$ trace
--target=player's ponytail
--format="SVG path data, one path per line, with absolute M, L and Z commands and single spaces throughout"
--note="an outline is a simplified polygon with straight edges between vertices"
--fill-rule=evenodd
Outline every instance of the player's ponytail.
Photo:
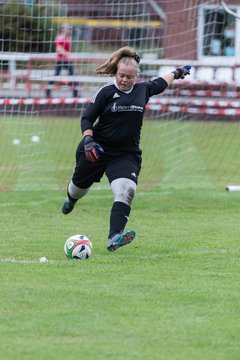
M 113 76 L 116 74 L 119 61 L 124 58 L 133 59 L 136 66 L 137 68 L 140 61 L 140 57 L 139 54 L 132 48 L 127 46 L 121 48 L 114 52 L 110 58 L 103 64 L 99 66 L 96 70 L 97 75 L 98 74 L 107 74 L 111 76 Z

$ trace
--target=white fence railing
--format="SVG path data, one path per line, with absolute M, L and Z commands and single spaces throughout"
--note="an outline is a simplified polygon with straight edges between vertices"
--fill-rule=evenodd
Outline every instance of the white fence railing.
M 240 84 L 240 63 L 236 64 L 227 64 L 220 59 L 212 59 L 207 62 L 187 60 L 157 59 L 153 59 L 142 56 L 141 65 L 153 66 L 155 70 L 147 70 L 143 72 L 143 76 L 156 77 L 168 72 L 172 70 L 176 67 L 188 64 L 192 65 L 191 75 L 186 79 L 190 82 L 207 82 L 211 83 L 224 82 L 232 85 L 236 84 Z M 7 64 L 7 70 L 2 72 L 1 81 L 6 83 L 13 89 L 16 85 L 18 80 L 22 78 L 25 83 L 37 81 L 45 82 L 53 80 L 53 64 L 56 58 L 56 53 L 45 54 L 41 53 L 14 53 L 0 52 L 0 62 Z M 95 77 L 94 72 L 86 74 L 81 74 L 81 65 L 85 64 L 99 65 L 105 61 L 111 54 L 83 53 L 72 53 L 72 60 L 78 65 L 80 69 L 79 74 L 73 80 L 83 82 L 106 82 L 106 77 Z M 39 63 L 44 64 L 39 71 Z M 63 77 L 58 77 L 58 81 L 62 81 Z

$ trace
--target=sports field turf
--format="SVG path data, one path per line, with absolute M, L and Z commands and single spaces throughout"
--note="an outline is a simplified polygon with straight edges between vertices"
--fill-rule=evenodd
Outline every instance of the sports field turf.
M 238 184 L 240 177 L 239 155 L 240 151 L 240 127 L 237 122 L 183 121 L 153 121 L 145 119 L 143 127 L 141 145 L 143 152 L 143 164 L 139 184 L 139 188 L 154 188 L 158 185 L 162 188 L 217 188 L 222 189 L 230 183 Z M 74 164 L 75 149 L 81 137 L 79 118 L 63 117 L 38 117 L 33 114 L 30 116 L 6 116 L 0 118 L 0 190 L 40 190 L 65 189 L 73 170 Z M 31 142 L 31 137 L 39 134 L 41 142 L 37 143 Z M 20 140 L 20 145 L 14 145 L 13 140 Z M 99 185 L 104 188 L 106 184 L 105 180 Z
M 113 253 L 108 253 L 106 248 L 108 221 L 108 209 L 111 203 L 111 193 L 107 191 L 93 191 L 76 208 L 72 214 L 66 217 L 59 212 L 64 193 L 54 191 L 36 192 L 6 192 L 1 194 L 1 220 L 2 239 L 0 288 L 1 292 L 0 352 L 3 359 L 184 359 L 215 359 L 226 360 L 239 359 L 240 330 L 239 313 L 240 309 L 239 214 L 240 194 L 215 190 L 140 191 L 135 200 L 129 227 L 135 228 L 138 234 L 133 243 Z M 87 261 L 67 260 L 62 248 L 67 237 L 78 232 L 88 235 L 94 246 L 93 256 Z M 41 256 L 46 256 L 49 262 L 43 263 L 38 262 Z
M 1 159 L 1 178 L 9 191 L 1 191 L 1 223 L 0 290 L 1 294 L 0 355 L 2 359 L 47 360 L 52 359 L 123 360 L 238 360 L 240 351 L 240 268 L 239 215 L 240 193 L 224 191 L 227 177 L 237 179 L 237 168 L 233 171 L 237 158 L 238 142 L 235 135 L 238 128 L 233 123 L 227 131 L 222 124 L 196 124 L 184 133 L 184 141 L 179 141 L 182 129 L 176 123 L 174 129 L 162 126 L 159 138 L 157 134 L 158 123 L 147 123 L 143 137 L 145 152 L 145 163 L 138 192 L 134 201 L 128 227 L 136 230 L 137 236 L 133 243 L 111 254 L 106 250 L 109 214 L 113 196 L 105 181 L 102 191 L 97 187 L 78 203 L 72 214 L 65 216 L 60 211 L 65 195 L 65 190 L 47 190 L 53 183 L 53 188 L 64 188 L 71 173 L 76 143 L 67 141 L 64 135 L 65 121 L 41 122 L 44 141 L 28 150 L 27 142 L 30 132 L 25 138 L 25 148 L 7 146 L 11 126 L 7 120 L 1 123 L 6 154 Z M 70 236 L 79 233 L 87 235 L 93 243 L 93 256 L 86 261 L 66 260 L 63 250 L 64 241 Z M 31 180 L 38 178 L 40 173 L 43 187 L 35 188 Z M 74 127 L 69 127 L 69 138 L 74 133 L 75 141 L 79 135 Z M 41 264 L 38 258 L 47 257 L 47 262 Z M 30 168 L 29 158 L 23 155 L 33 154 Z M 229 147 L 229 140 L 222 141 L 227 135 L 233 146 Z M 179 133 L 173 137 L 173 130 Z

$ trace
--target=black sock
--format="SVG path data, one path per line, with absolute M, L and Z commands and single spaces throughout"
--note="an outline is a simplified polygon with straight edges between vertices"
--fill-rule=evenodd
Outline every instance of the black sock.
M 130 213 L 131 207 L 126 204 L 122 202 L 114 202 L 111 210 L 110 219 L 110 223 L 109 238 L 110 238 L 116 234 L 119 233 L 124 230 L 125 227 Z

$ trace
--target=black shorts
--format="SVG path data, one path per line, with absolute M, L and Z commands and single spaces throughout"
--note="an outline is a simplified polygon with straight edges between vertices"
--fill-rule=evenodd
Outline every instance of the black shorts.
M 101 154 L 99 159 L 95 162 L 90 162 L 86 160 L 84 152 L 78 150 L 76 154 L 76 165 L 72 180 L 75 185 L 81 188 L 87 188 L 91 186 L 94 182 L 100 182 L 105 173 L 107 177 L 110 184 L 114 179 L 123 178 L 127 178 L 133 180 L 137 184 L 139 175 L 141 168 L 141 157 L 129 154 L 113 155 L 106 153 Z

